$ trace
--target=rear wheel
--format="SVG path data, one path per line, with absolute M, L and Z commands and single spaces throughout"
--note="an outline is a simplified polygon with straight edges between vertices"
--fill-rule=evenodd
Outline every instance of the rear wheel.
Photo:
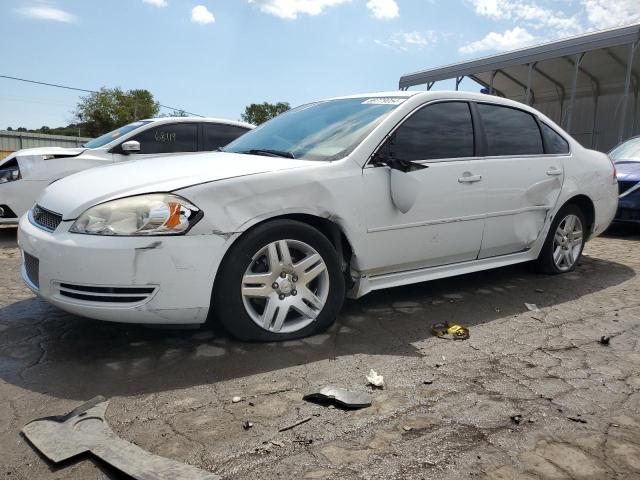
M 229 333 L 242 340 L 263 341 L 277 341 L 303 337 L 325 329 L 334 322 L 343 302 L 345 287 L 336 251 L 326 237 L 312 227 L 300 222 L 289 220 L 277 220 L 260 226 L 243 236 L 226 256 L 216 281 L 214 296 L 214 310 Z
M 565 273 L 574 269 L 582 253 L 585 240 L 585 217 L 580 208 L 575 205 L 571 204 L 562 208 L 558 213 L 552 224 L 547 238 L 537 261 L 538 266 L 544 273 L 553 274 Z

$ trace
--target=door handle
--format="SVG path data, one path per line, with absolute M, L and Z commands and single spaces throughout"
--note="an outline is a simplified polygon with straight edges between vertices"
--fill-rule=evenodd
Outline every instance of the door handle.
M 562 170 L 556 167 L 551 167 L 547 170 L 546 174 L 550 176 L 555 176 L 562 175 Z
M 468 172 L 465 172 L 462 177 L 459 177 L 458 180 L 459 183 L 472 183 L 481 181 L 482 177 L 481 175 L 473 175 Z

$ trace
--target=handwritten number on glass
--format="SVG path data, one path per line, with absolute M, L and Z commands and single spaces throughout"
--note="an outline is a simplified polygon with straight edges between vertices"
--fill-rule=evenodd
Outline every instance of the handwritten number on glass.
M 164 131 L 156 130 L 155 134 L 155 138 L 156 142 L 165 143 L 171 142 L 175 142 L 176 140 L 176 133 L 174 132 L 168 132 Z

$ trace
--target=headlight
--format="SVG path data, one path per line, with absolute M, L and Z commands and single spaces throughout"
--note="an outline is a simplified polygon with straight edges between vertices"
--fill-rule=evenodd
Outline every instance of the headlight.
M 18 180 L 22 177 L 21 176 L 19 168 L 17 167 L 12 167 L 8 168 L 0 169 L 0 184 Z
M 70 232 L 84 234 L 118 236 L 159 235 L 174 235 L 186 233 L 202 216 L 200 210 L 183 198 L 172 194 L 150 194 L 114 200 L 94 206 L 83 213 L 72 225 Z

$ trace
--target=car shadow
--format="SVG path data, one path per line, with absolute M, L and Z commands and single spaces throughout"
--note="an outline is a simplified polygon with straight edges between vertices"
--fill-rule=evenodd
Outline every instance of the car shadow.
M 17 237 L 17 228 L 14 226 L 0 226 L 0 248 L 15 248 Z
M 628 240 L 640 240 L 640 224 L 638 225 L 627 223 L 614 223 L 604 232 L 602 236 L 607 237 Z
M 406 356 L 421 356 L 420 350 L 412 344 L 430 337 L 432 324 L 443 321 L 456 322 L 472 327 L 527 312 L 524 303 L 534 303 L 540 307 L 555 306 L 621 283 L 633 277 L 635 271 L 621 264 L 593 257 L 585 257 L 574 272 L 557 276 L 546 276 L 532 273 L 527 265 L 519 265 L 451 278 L 374 292 L 361 299 L 347 301 L 335 325 L 326 332 L 302 340 L 261 344 L 239 342 L 212 328 L 190 329 L 157 328 L 93 321 L 68 314 L 35 298 L 17 301 L 0 309 L 0 378 L 22 388 L 66 399 L 85 400 L 99 394 L 108 397 L 153 393 L 215 383 L 219 381 L 268 372 L 278 375 L 278 371 L 285 368 L 355 354 Z

